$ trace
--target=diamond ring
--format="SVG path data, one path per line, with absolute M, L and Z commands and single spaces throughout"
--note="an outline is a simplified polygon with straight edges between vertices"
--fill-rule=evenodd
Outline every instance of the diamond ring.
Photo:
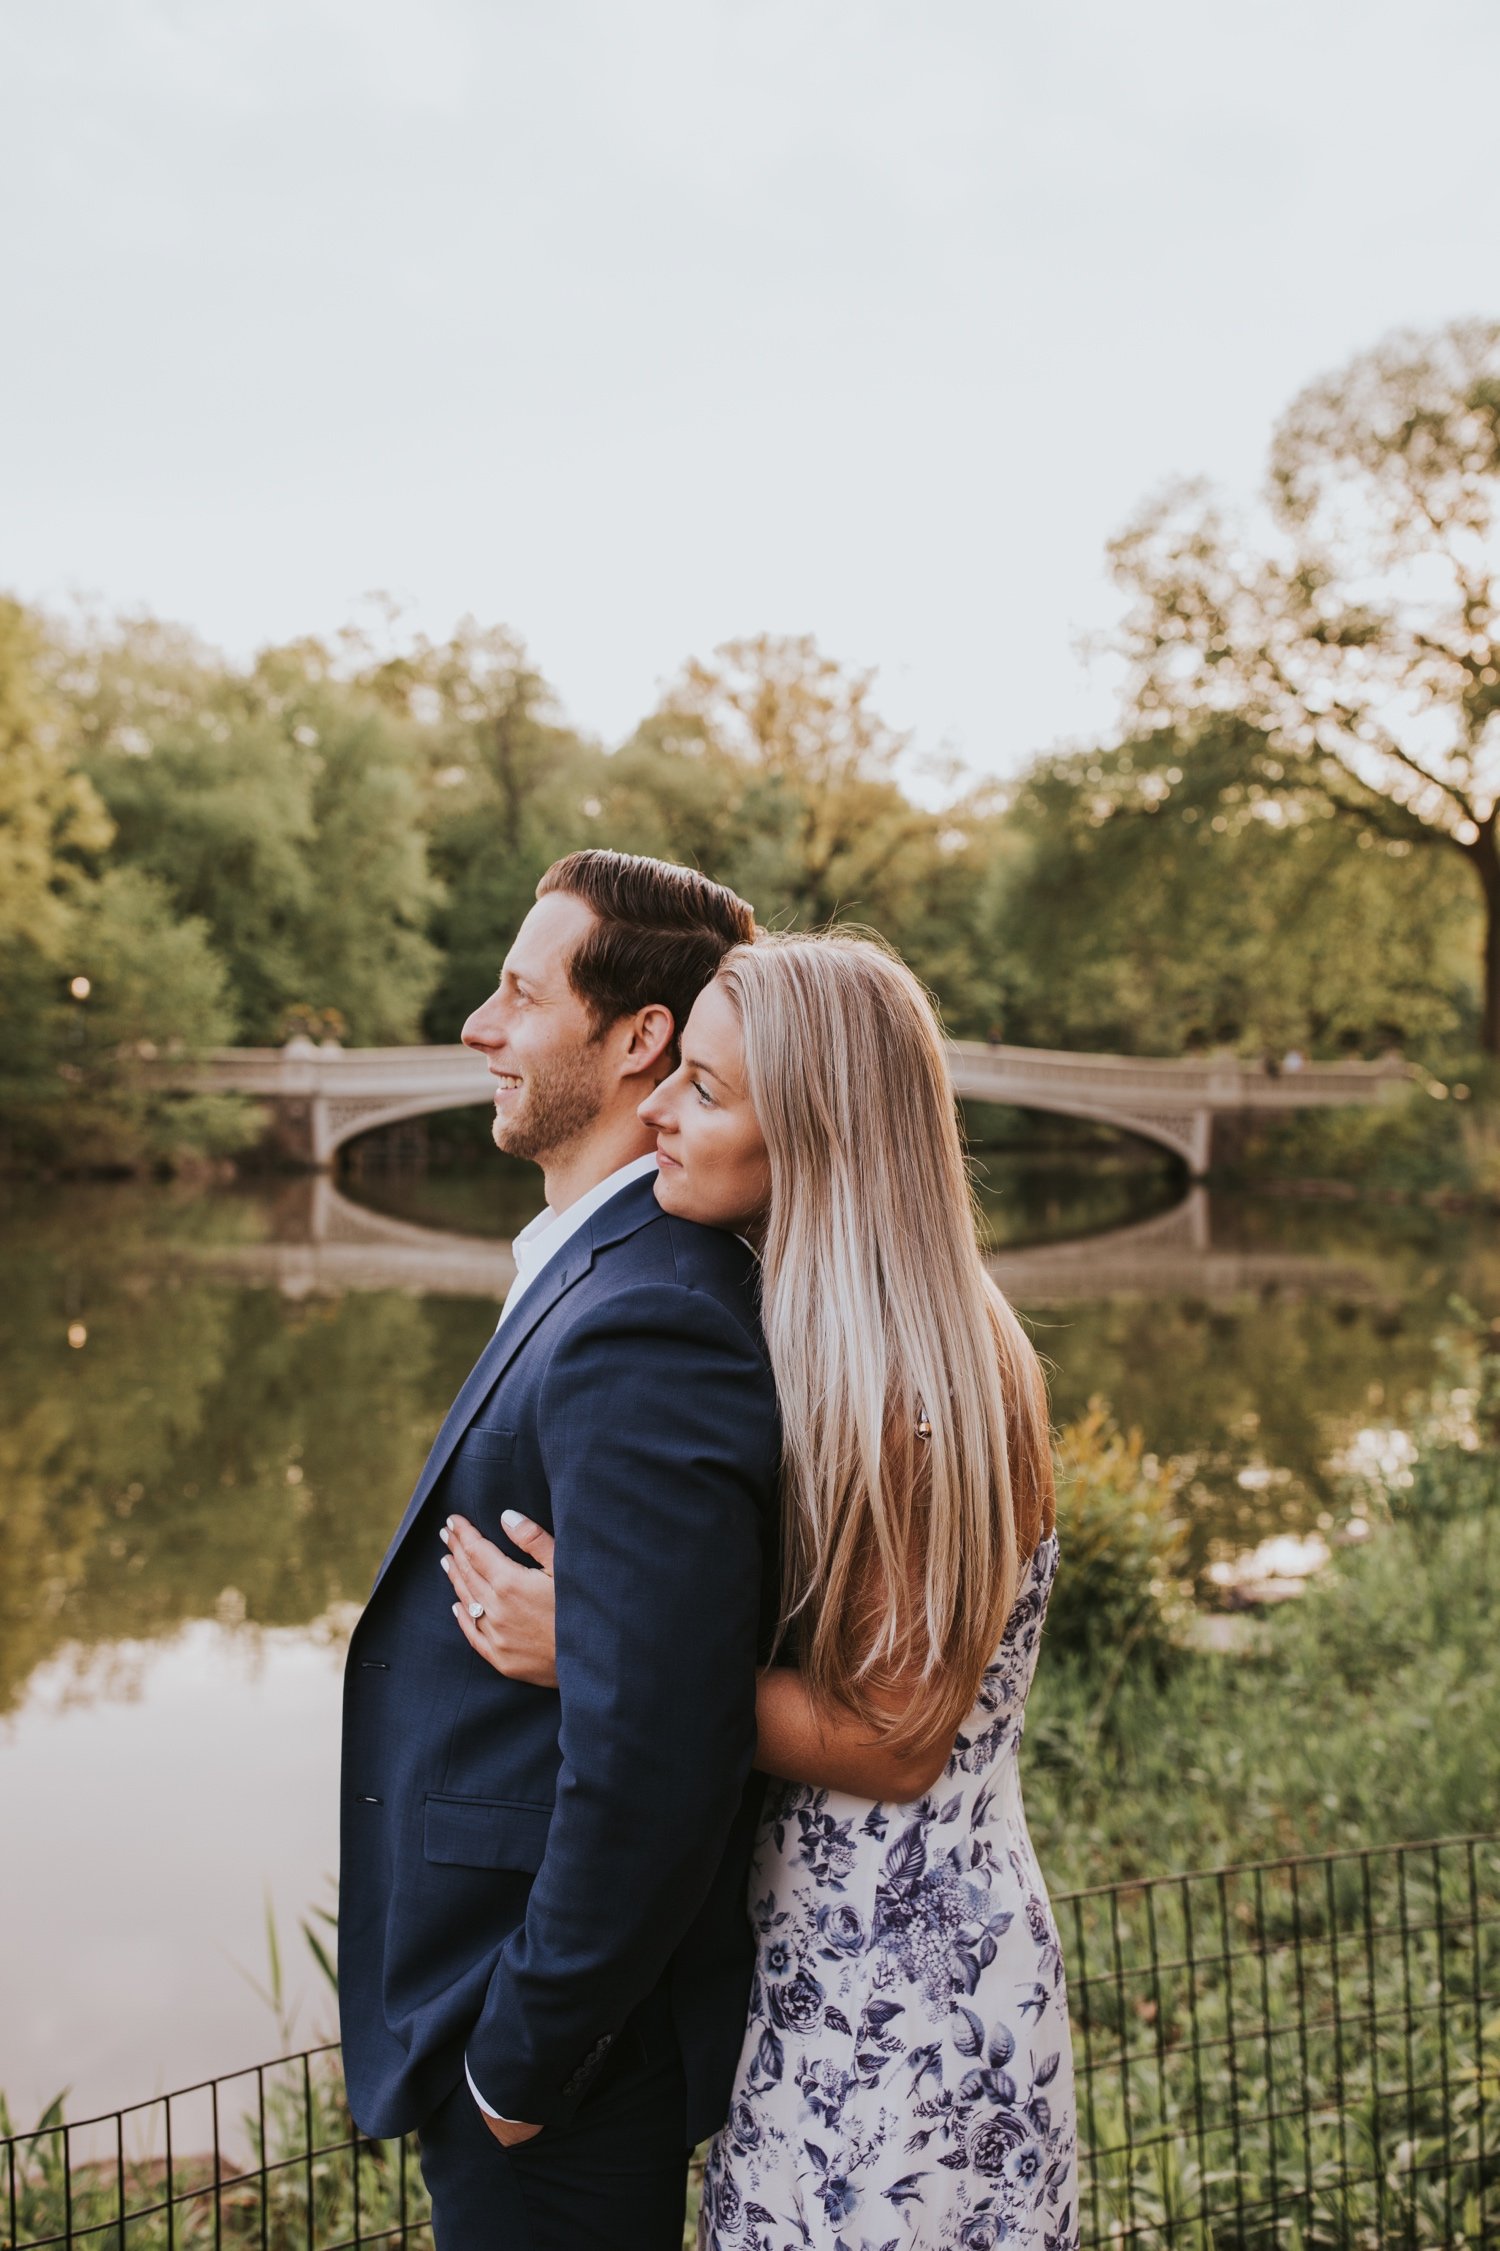
M 484 1605 L 477 1602 L 471 1602 L 467 1607 L 470 1618 L 476 1622 L 484 1617 L 486 1613 Z

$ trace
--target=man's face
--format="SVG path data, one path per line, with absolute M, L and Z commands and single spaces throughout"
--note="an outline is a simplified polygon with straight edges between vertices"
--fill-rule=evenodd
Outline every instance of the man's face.
M 585 903 L 567 893 L 549 893 L 530 909 L 506 958 L 497 990 L 464 1024 L 462 1042 L 485 1054 L 496 1085 L 493 1139 L 504 1152 L 533 1161 L 546 1161 L 588 1132 L 602 1113 L 607 1093 L 605 1049 L 595 1036 L 593 1018 L 568 981 L 567 965 L 597 919 Z

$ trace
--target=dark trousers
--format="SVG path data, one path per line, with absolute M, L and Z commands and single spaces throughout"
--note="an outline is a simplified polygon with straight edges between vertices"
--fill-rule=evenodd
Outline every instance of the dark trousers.
M 623 2029 L 573 2119 L 509 2150 L 495 2141 L 464 2080 L 419 2128 L 422 2172 L 432 2198 L 436 2251 L 681 2251 L 689 2153 L 684 2147 L 685 2092 L 682 2063 L 664 1995 L 653 1997 Z

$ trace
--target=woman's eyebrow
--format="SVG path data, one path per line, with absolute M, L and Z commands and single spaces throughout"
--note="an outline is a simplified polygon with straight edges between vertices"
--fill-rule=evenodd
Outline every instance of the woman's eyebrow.
M 728 1084 L 724 1077 L 710 1066 L 698 1059 L 683 1053 L 683 1067 L 692 1072 L 697 1072 L 716 1079 L 720 1084 Z

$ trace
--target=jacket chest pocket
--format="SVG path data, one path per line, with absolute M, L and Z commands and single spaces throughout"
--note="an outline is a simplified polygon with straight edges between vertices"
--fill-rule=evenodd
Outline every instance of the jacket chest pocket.
M 534 1873 L 541 1867 L 552 1814 L 551 1806 L 515 1801 L 481 1799 L 429 1793 L 424 1802 L 424 1857 L 431 1863 Z
M 515 1430 L 470 1424 L 455 1450 L 454 1460 L 491 1463 L 509 1461 L 514 1455 L 516 1440 Z

